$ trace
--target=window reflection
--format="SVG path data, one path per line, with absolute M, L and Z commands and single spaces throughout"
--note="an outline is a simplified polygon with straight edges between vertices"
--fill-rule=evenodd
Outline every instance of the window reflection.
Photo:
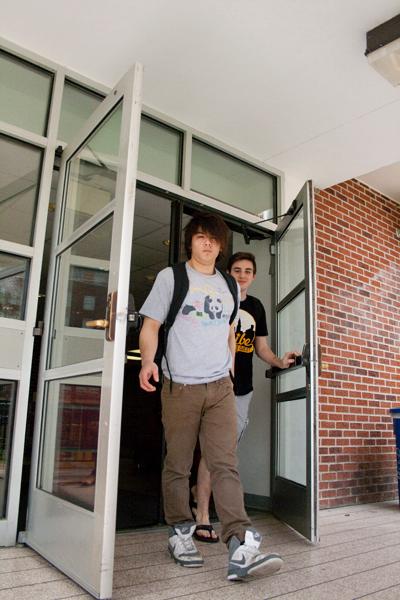
M 63 239 L 69 236 L 80 226 L 114 199 L 117 176 L 119 165 L 119 147 L 122 112 L 122 108 L 120 104 L 107 118 L 101 126 L 95 132 L 82 149 L 72 159 L 68 165 L 69 170 L 68 176 L 66 202 L 63 231 Z
M 28 245 L 32 244 L 33 233 L 34 229 L 42 159 L 42 151 L 27 144 L 0 134 L 0 238 L 12 242 Z
M 71 266 L 65 321 L 65 325 L 71 327 L 85 327 L 87 321 L 93 318 L 93 315 L 103 315 L 105 312 L 105 299 L 107 295 L 108 277 L 108 272 L 81 267 Z
M 46 406 L 45 427 L 42 450 L 40 488 L 68 501 L 90 510 L 94 510 L 95 484 L 95 478 L 97 458 L 98 432 L 101 389 L 101 374 L 66 379 L 61 381 L 53 381 L 48 385 Z
M 7 501 L 7 494 L 9 474 L 12 440 L 12 435 L 14 420 L 14 412 L 16 392 L 17 385 L 14 381 L 0 380 L 0 517 L 3 518 L 6 516 Z
M 109 260 L 111 248 L 112 218 L 109 218 L 89 232 L 69 248 L 62 253 L 58 263 L 57 298 L 54 317 L 51 353 L 51 367 L 57 367 L 102 357 L 104 345 L 104 331 L 88 328 L 86 322 L 105 318 L 106 314 L 109 266 Z
M 29 263 L 29 259 L 19 257 L 9 254 L 0 252 L 0 317 L 15 319 L 23 319 L 24 315 Z

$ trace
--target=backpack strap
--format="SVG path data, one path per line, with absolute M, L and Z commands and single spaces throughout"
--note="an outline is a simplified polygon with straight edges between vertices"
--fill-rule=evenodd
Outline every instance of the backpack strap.
M 170 386 L 172 390 L 172 378 L 168 362 L 166 355 L 169 332 L 183 303 L 189 289 L 189 279 L 187 273 L 185 261 L 174 265 L 172 267 L 174 279 L 174 285 L 173 294 L 170 306 L 169 311 L 163 325 L 162 348 L 161 353 L 165 358 L 170 380 Z
M 182 262 L 174 265 L 172 267 L 174 278 L 174 286 L 173 295 L 167 317 L 164 323 L 165 329 L 170 329 L 173 324 L 187 294 L 189 289 L 189 281 L 186 268 L 186 262 Z
M 239 306 L 238 297 L 238 285 L 236 281 L 233 276 L 228 273 L 217 268 L 217 271 L 222 275 L 225 280 L 232 295 L 234 303 L 234 308 L 232 312 L 229 321 L 230 326 L 236 317 L 238 310 Z

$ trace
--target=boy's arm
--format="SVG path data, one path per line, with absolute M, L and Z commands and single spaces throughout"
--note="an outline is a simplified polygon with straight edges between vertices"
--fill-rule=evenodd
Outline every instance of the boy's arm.
M 157 382 L 159 381 L 159 374 L 158 367 L 154 361 L 155 356 L 158 344 L 158 334 L 161 324 L 160 322 L 149 317 L 145 317 L 140 334 L 139 341 L 139 346 L 141 355 L 142 365 L 139 375 L 139 380 L 141 388 L 146 391 L 151 392 L 156 390 L 155 386 L 148 381 L 152 378 Z
M 273 352 L 266 341 L 266 337 L 262 336 L 256 336 L 255 341 L 255 350 L 258 357 L 265 362 L 273 366 L 283 369 L 288 368 L 292 364 L 293 364 L 298 353 L 294 351 L 288 352 L 281 358 L 277 357 Z

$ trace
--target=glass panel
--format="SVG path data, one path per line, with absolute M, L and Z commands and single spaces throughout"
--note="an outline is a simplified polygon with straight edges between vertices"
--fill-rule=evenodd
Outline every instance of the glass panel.
M 138 170 L 157 177 L 166 181 L 179 185 L 181 180 L 182 133 L 142 115 L 141 122 L 139 151 L 138 166 Z
M 41 135 L 46 135 L 48 114 L 53 78 L 51 74 L 6 53 L 0 51 L 0 119 L 8 123 Z
M 12 381 L 0 380 L 0 518 L 6 518 L 6 513 L 7 493 L 8 487 L 12 442 L 12 436 L 14 421 L 14 414 L 17 384 Z
M 90 116 L 101 102 L 102 97 L 71 82 L 66 81 L 64 87 L 59 128 L 58 134 L 58 138 L 63 141 L 69 143 L 84 123 Z
M 24 319 L 26 292 L 28 282 L 29 264 L 29 259 L 19 257 L 6 253 L 0 252 L 0 317 L 16 319 Z
M 278 403 L 278 456 L 277 475 L 306 486 L 306 399 L 301 399 Z
M 278 374 L 277 385 L 277 393 L 283 393 L 288 392 L 297 389 L 306 387 L 306 370 L 304 366 L 300 368 L 290 369 L 282 372 Z
M 5 136 L 0 135 L 0 239 L 27 245 L 31 245 L 32 241 L 35 222 L 35 218 L 42 158 L 42 151 L 22 142 L 17 141 Z
M 135 211 L 130 282 L 130 309 L 139 311 L 152 287 L 158 272 L 169 265 L 171 203 L 149 192 L 137 189 L 135 201 Z
M 252 213 L 257 214 L 265 210 L 274 208 L 275 190 L 275 177 L 196 140 L 193 140 L 192 153 L 192 174 L 191 189 Z
M 114 198 L 119 160 L 119 142 L 121 125 L 122 105 L 120 105 L 107 118 L 101 126 L 78 153 L 74 156 L 69 164 L 68 183 L 63 234 L 64 238 L 68 236 L 81 225 L 105 206 Z
M 283 356 L 285 352 L 295 350 L 301 353 L 305 342 L 305 293 L 303 290 L 278 313 L 278 355 Z M 305 368 L 297 368 L 292 371 L 284 371 L 278 375 L 278 392 L 280 393 L 305 386 Z
M 58 260 L 58 273 L 55 308 L 54 329 L 51 350 L 51 367 L 57 367 L 103 357 L 104 331 L 87 328 L 85 323 L 90 320 L 104 319 L 106 314 L 109 262 L 111 247 L 112 219 L 109 218 L 87 234 L 63 253 Z
M 301 352 L 305 343 L 305 292 L 302 291 L 278 313 L 278 355 L 281 356 L 286 352 L 293 350 Z
M 299 283 L 304 279 L 304 219 L 303 210 L 302 208 L 278 243 L 278 301 L 280 301 Z
M 101 393 L 101 373 L 67 378 L 48 383 L 46 389 L 46 400 L 44 414 L 44 430 L 42 434 L 42 449 L 38 487 L 56 496 L 93 511 L 94 507 L 99 416 Z

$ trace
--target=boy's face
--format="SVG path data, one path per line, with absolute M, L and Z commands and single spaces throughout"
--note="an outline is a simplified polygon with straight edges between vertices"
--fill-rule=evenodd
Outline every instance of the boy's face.
M 202 264 L 214 264 L 220 252 L 221 245 L 215 238 L 208 234 L 199 230 L 198 232 L 193 235 L 191 242 L 191 258 L 192 258 Z
M 238 283 L 240 287 L 242 293 L 246 293 L 255 278 L 253 263 L 249 260 L 244 259 L 234 262 L 231 268 L 230 273 L 235 279 Z

